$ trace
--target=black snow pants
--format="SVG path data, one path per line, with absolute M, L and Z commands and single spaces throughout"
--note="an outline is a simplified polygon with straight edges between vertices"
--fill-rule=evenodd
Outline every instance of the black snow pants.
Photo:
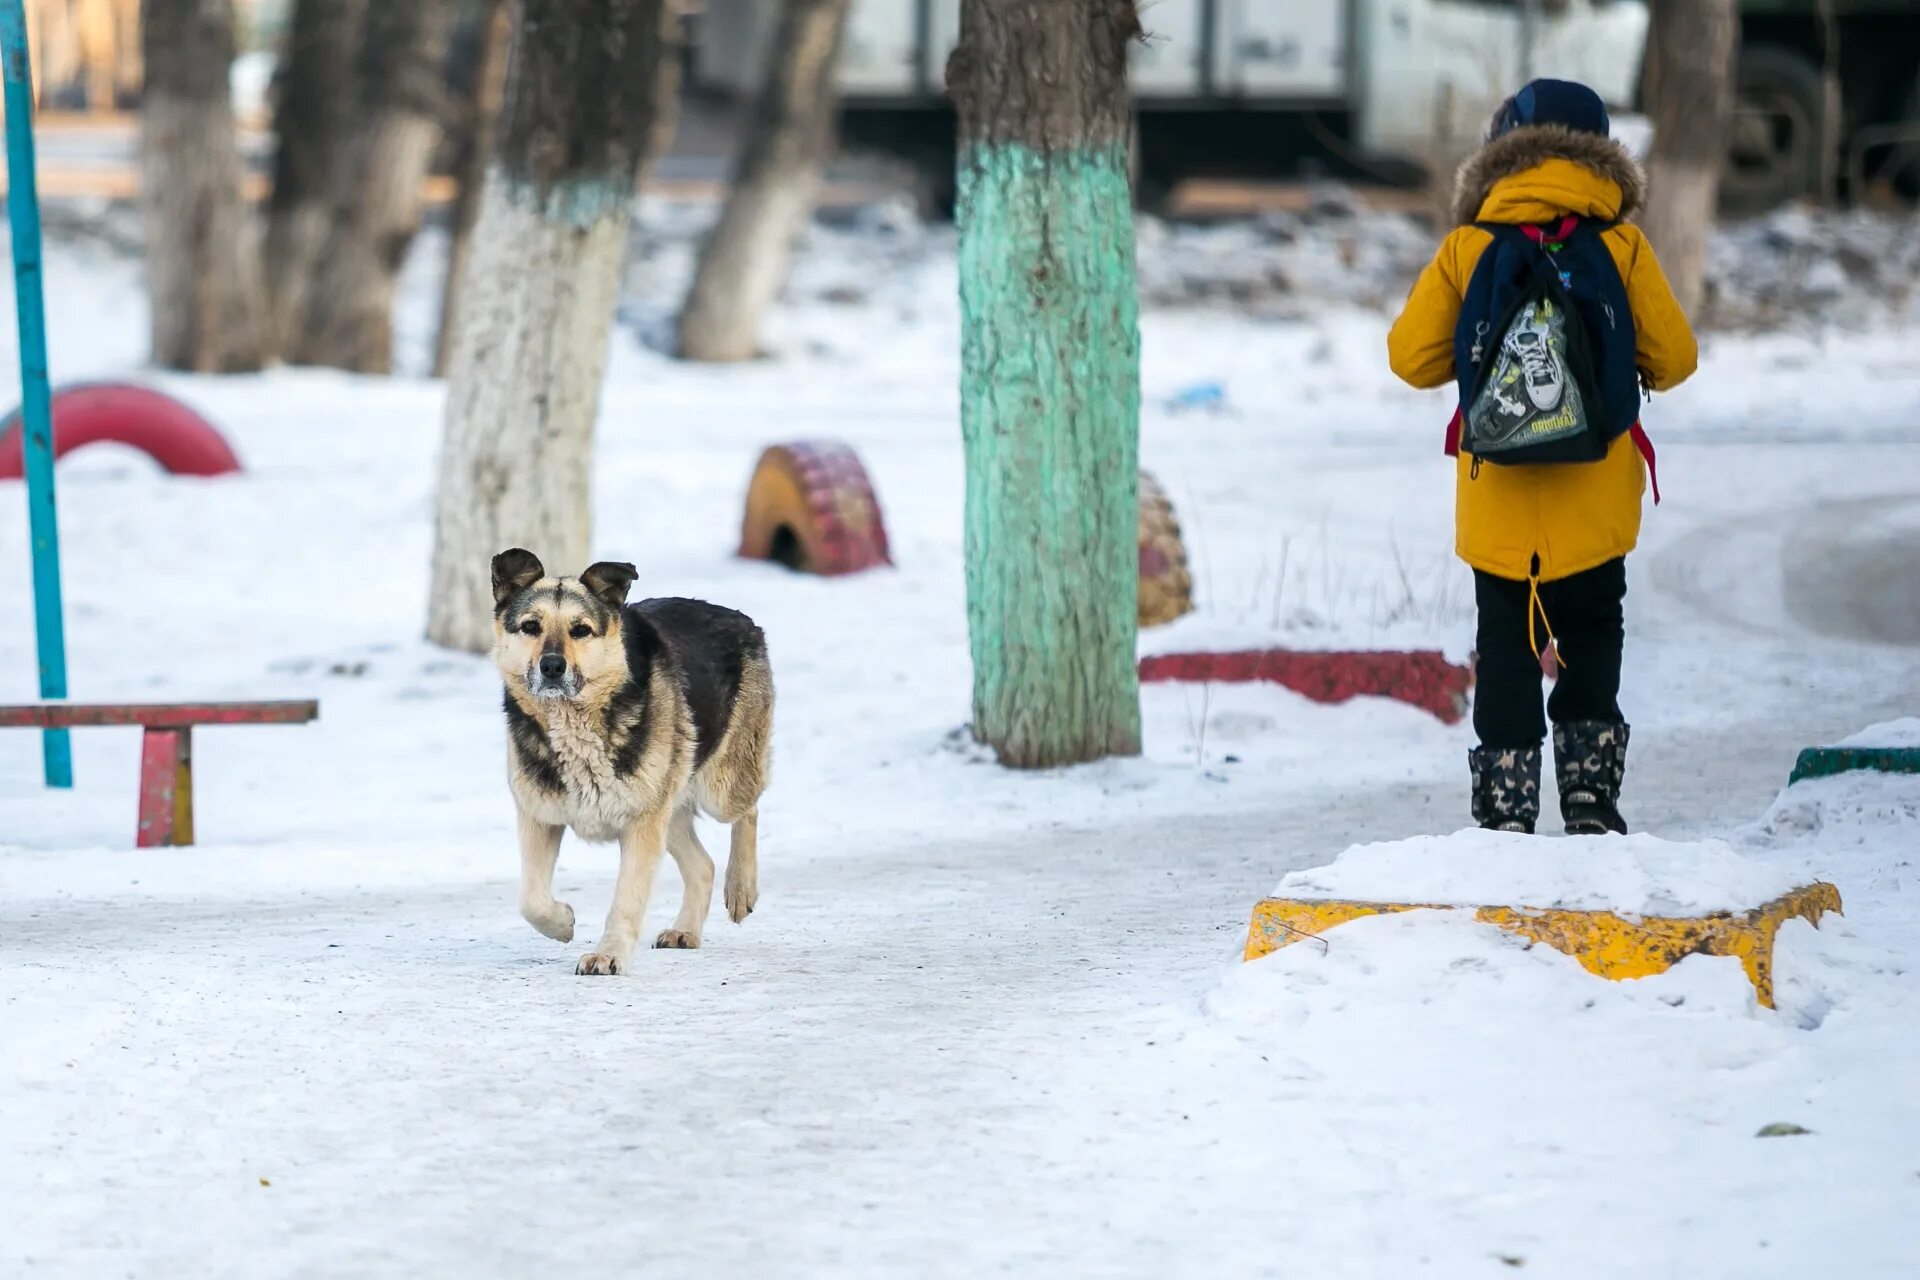
M 1549 627 L 1557 642 L 1562 665 L 1546 709 L 1555 724 L 1582 721 L 1621 722 L 1618 700 L 1624 637 L 1623 599 L 1626 591 L 1625 558 L 1617 558 L 1571 577 L 1538 584 L 1538 607 L 1533 607 L 1531 583 L 1476 571 L 1477 661 L 1473 721 L 1481 746 L 1492 749 L 1530 748 L 1542 744 L 1546 727 L 1542 712 L 1542 670 L 1536 644 L 1545 648 Z

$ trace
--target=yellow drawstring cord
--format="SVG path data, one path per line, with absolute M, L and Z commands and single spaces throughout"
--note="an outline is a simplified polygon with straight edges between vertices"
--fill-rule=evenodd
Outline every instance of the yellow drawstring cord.
M 1536 658 L 1542 657 L 1544 652 L 1537 641 L 1534 620 L 1538 616 L 1541 626 L 1546 632 L 1548 644 L 1552 649 L 1556 666 L 1563 667 L 1567 665 L 1561 656 L 1551 624 L 1539 594 L 1539 578 L 1537 572 L 1529 575 L 1530 594 L 1528 616 L 1529 645 Z

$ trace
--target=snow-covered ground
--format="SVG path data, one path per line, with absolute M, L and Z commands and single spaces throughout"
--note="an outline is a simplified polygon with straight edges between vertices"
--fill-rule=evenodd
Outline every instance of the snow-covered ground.
M 196 847 L 133 852 L 135 732 L 79 731 L 75 791 L 42 791 L 33 734 L 0 733 L 0 1274 L 172 1276 L 527 1274 L 564 1265 L 763 1274 L 1478 1276 L 1920 1274 L 1920 890 L 1915 783 L 1845 777 L 1778 792 L 1799 750 L 1920 709 L 1920 349 L 1894 325 L 1710 339 L 1700 377 L 1651 411 L 1665 496 L 1632 563 L 1626 709 L 1636 728 L 1627 809 L 1639 828 L 1840 885 L 1847 918 L 1781 935 L 1779 1011 L 1758 1011 L 1735 963 L 1700 958 L 1643 983 L 1604 985 L 1564 959 L 1438 915 L 1363 922 L 1248 966 L 1236 963 L 1251 904 L 1279 880 L 1360 842 L 1445 833 L 1464 825 L 1467 730 L 1389 702 L 1320 707 L 1271 688 L 1149 686 L 1144 757 L 1040 776 L 1003 773 L 969 745 L 953 260 L 914 226 L 820 233 L 773 333 L 781 358 L 738 369 L 681 368 L 648 348 L 684 264 L 677 248 L 637 263 L 615 337 L 600 428 L 595 553 L 638 562 L 645 592 L 702 594 L 748 610 L 768 629 L 780 692 L 774 786 L 763 809 L 761 907 L 743 928 L 715 922 L 703 952 L 641 954 L 627 980 L 591 982 L 518 918 L 496 682 L 486 662 L 426 646 L 422 634 L 441 386 L 298 371 L 229 379 L 156 378 L 227 429 L 249 470 L 236 479 L 177 481 L 112 448 L 74 455 L 60 471 L 73 696 L 83 698 L 319 697 L 317 724 L 196 734 Z M 1468 647 L 1471 585 L 1452 558 L 1445 400 L 1399 389 L 1383 369 L 1383 314 L 1337 302 L 1261 312 L 1191 299 L 1146 314 L 1143 455 L 1179 508 L 1204 609 L 1188 630 L 1312 645 Z M 763 445 L 813 435 L 849 440 L 867 461 L 886 509 L 897 569 L 825 582 L 731 559 L 745 479 Z M 138 372 L 146 322 L 136 263 L 103 241 L 55 242 L 46 271 L 56 380 Z M 0 699 L 33 696 L 23 494 L 0 488 L 0 600 L 21 623 L 0 635 Z M 613 851 L 568 843 L 558 888 L 591 923 L 609 895 Z M 412 264 L 400 345 L 416 371 L 431 340 L 437 242 Z M 1224 388 L 1219 413 L 1168 407 L 1195 383 Z M 1191 243 L 1172 235 L 1145 266 L 1178 274 Z M 669 871 L 653 904 L 663 921 L 678 901 Z

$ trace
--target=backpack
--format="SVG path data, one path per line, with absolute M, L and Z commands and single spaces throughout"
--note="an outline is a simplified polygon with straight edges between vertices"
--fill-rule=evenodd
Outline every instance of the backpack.
M 1605 457 L 1612 442 L 1632 429 L 1638 417 L 1641 388 L 1635 358 L 1635 330 L 1623 280 L 1600 234 L 1613 223 L 1591 223 L 1569 215 L 1552 228 L 1475 223 L 1493 236 L 1471 275 L 1453 340 L 1461 402 L 1461 443 L 1476 459 L 1507 465 L 1593 462 Z

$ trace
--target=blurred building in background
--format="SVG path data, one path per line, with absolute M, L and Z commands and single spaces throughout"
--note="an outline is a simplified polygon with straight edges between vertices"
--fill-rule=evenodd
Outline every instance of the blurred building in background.
M 1532 74 L 1585 79 L 1625 113 L 1637 106 L 1648 12 L 1644 0 L 1157 0 L 1142 10 L 1150 34 L 1134 53 L 1142 190 L 1150 199 L 1184 183 L 1332 176 L 1354 182 L 1419 185 L 1471 146 L 1498 97 Z M 1722 178 L 1722 206 L 1730 213 L 1758 213 L 1799 198 L 1920 196 L 1920 0 L 1742 0 L 1736 115 Z M 940 204 L 951 192 L 953 124 L 944 89 L 944 62 L 957 36 L 958 0 L 854 0 L 841 72 L 845 144 L 908 162 Z M 138 0 L 26 0 L 40 107 L 51 112 L 107 112 L 136 106 L 141 82 Z M 775 0 L 682 0 L 688 35 L 690 106 L 682 145 L 703 153 L 730 150 L 733 118 L 726 108 L 753 95 L 778 6 Z M 240 54 L 230 72 L 242 128 L 266 127 L 274 72 L 296 0 L 235 0 Z M 485 0 L 465 0 L 446 58 L 451 100 L 471 90 Z M 449 108 L 449 157 L 459 150 L 460 111 Z

